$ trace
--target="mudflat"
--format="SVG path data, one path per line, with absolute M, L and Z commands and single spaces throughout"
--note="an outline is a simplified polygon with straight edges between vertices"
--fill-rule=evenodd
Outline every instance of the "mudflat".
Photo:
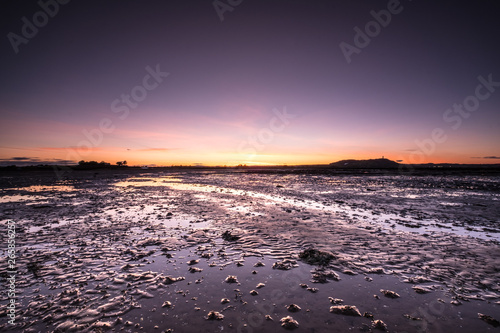
M 1 293 L 0 331 L 97 332 L 109 330 L 130 332 L 267 332 L 294 330 L 298 332 L 365 331 L 414 332 L 459 332 L 498 331 L 500 315 L 500 176 L 496 174 L 396 173 L 314 173 L 279 170 L 256 172 L 245 170 L 125 170 L 74 171 L 61 180 L 52 172 L 6 172 L 0 176 L 0 213 L 5 235 L 8 221 L 16 222 L 16 288 L 17 294 L 16 327 L 7 323 L 7 293 Z M 8 268 L 1 265 L 2 286 L 7 284 Z M 6 256 L 7 244 L 5 240 L 0 246 Z

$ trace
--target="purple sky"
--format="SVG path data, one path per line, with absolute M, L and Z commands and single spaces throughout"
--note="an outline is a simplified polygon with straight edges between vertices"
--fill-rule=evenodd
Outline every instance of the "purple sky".
M 345 158 L 370 158 L 383 156 L 410 163 L 429 162 L 496 163 L 500 154 L 500 84 L 487 87 L 477 77 L 500 83 L 499 3 L 495 1 L 480 1 L 469 4 L 447 1 L 299 1 L 245 0 L 219 16 L 212 1 L 184 1 L 72 1 L 59 7 L 57 13 L 41 24 L 36 35 L 13 47 L 13 33 L 23 39 L 23 16 L 32 24 L 34 16 L 43 21 L 42 9 L 36 1 L 1 1 L 2 29 L 0 87 L 0 165 L 87 160 L 110 161 L 127 160 L 133 164 L 279 164 L 328 163 Z M 371 13 L 387 9 L 395 10 L 388 25 L 374 32 L 368 45 L 351 54 L 349 64 L 340 46 L 342 42 L 355 46 L 355 26 L 365 31 L 365 25 L 374 19 Z M 122 94 L 130 95 L 133 90 L 148 94 L 125 114 Z M 146 81 L 152 89 L 144 90 L 144 78 L 157 67 L 168 74 L 156 81 L 151 76 Z M 445 111 L 468 101 L 474 111 Z M 98 126 L 103 120 L 114 129 L 106 131 Z M 275 119 L 286 110 L 291 118 Z M 84 133 L 93 133 L 93 142 Z M 436 128 L 440 135 L 431 135 Z

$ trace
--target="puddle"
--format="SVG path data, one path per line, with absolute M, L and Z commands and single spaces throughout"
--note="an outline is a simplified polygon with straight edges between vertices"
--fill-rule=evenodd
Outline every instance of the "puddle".
M 371 211 L 356 209 L 348 206 L 335 204 L 325 205 L 316 201 L 304 199 L 299 200 L 282 196 L 256 192 L 249 190 L 241 190 L 230 188 L 211 185 L 182 183 L 180 178 L 162 177 L 156 180 L 149 178 L 135 178 L 115 184 L 117 186 L 126 187 L 130 186 L 134 187 L 141 186 L 164 186 L 177 190 L 210 193 L 220 193 L 229 194 L 244 198 L 253 198 L 263 200 L 263 204 L 268 205 L 285 204 L 300 208 L 318 210 L 342 215 L 346 215 L 350 218 L 360 217 L 374 223 L 379 226 L 403 232 L 422 233 L 420 234 L 439 232 L 450 233 L 459 236 L 481 238 L 479 239 L 500 241 L 500 233 L 486 233 L 482 231 L 469 230 L 465 227 L 456 227 L 444 228 L 436 225 L 441 223 L 435 220 L 404 218 L 397 214 L 381 214 L 373 215 Z M 251 207 L 243 206 L 232 206 L 227 209 L 238 211 L 245 213 L 254 213 Z M 403 194 L 397 195 L 391 194 L 390 196 L 396 198 L 418 199 L 421 195 L 411 194 Z M 449 203 L 450 206 L 461 205 L 458 203 Z M 210 200 L 208 196 L 201 196 L 206 200 Z M 450 196 L 459 196 L 459 194 L 448 194 Z M 408 227 L 404 224 L 415 226 L 413 227 Z M 307 192 L 314 192 L 311 189 Z M 373 194 L 366 193 L 368 196 Z

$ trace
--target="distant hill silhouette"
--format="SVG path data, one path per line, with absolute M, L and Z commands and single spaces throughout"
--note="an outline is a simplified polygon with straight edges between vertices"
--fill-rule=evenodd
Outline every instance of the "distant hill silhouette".
M 343 160 L 336 162 L 330 164 L 331 167 L 338 168 L 353 168 L 364 169 L 362 168 L 371 169 L 390 169 L 399 168 L 400 164 L 394 161 L 384 158 L 379 159 L 357 160 L 352 159 L 348 160 Z

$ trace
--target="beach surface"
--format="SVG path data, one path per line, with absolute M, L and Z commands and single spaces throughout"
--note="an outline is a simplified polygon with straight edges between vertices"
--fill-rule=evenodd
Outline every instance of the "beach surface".
M 6 286 L 1 294 L 0 331 L 39 332 L 100 332 L 109 330 L 131 332 L 269 332 L 293 330 L 299 332 L 387 331 L 392 332 L 494 332 L 500 330 L 500 175 L 404 174 L 385 172 L 329 174 L 280 171 L 251 172 L 243 170 L 221 170 L 147 171 L 131 168 L 127 170 L 72 171 L 65 179 L 58 179 L 53 172 L 7 173 L 0 175 L 0 219 L 6 236 L 8 220 L 16 224 L 16 325 L 8 324 Z M 8 268 L 3 263 L 0 272 L 3 287 L 7 285 Z M 7 244 L 5 240 L 0 247 L 3 257 L 7 257 Z

